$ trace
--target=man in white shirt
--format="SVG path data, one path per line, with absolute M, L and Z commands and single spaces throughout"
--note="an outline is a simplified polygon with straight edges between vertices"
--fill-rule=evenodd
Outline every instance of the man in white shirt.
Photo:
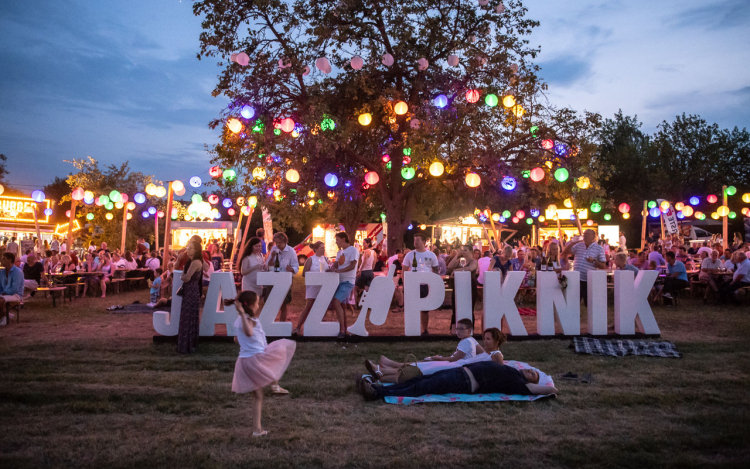
M 601 245 L 596 242 L 596 233 L 591 229 L 584 230 L 583 239 L 578 239 L 567 244 L 563 250 L 561 256 L 565 258 L 571 254 L 574 254 L 574 270 L 580 272 L 580 298 L 587 304 L 587 272 L 590 270 L 606 268 L 606 261 L 604 251 Z
M 413 271 L 414 258 L 416 258 L 417 264 L 417 272 L 429 272 L 438 273 L 439 267 L 437 256 L 433 252 L 426 249 L 427 237 L 422 234 L 418 233 L 414 235 L 414 242 L 415 250 L 411 251 L 405 255 L 403 263 L 403 272 L 409 271 Z M 429 318 L 429 311 L 421 311 L 421 321 L 422 333 L 428 332 Z M 428 285 L 420 285 L 420 297 L 425 298 L 429 293 L 429 289 Z
M 53 252 L 59 253 L 60 251 L 59 252 L 60 245 L 58 240 L 57 237 L 53 237 L 53 239 L 50 245 L 50 250 L 55 251 Z
M 288 238 L 286 234 L 282 232 L 278 232 L 273 235 L 274 245 L 270 251 L 266 263 L 269 271 L 275 271 L 276 261 L 278 257 L 279 265 L 279 271 L 284 272 L 291 272 L 294 276 L 299 270 L 299 264 L 297 255 L 293 248 L 288 245 Z M 280 321 L 285 323 L 287 316 L 287 306 L 292 300 L 291 287 L 282 305 L 280 311 Z
M 339 273 L 339 284 L 334 296 L 332 303 L 340 325 L 340 331 L 337 338 L 341 339 L 346 337 L 346 317 L 342 306 L 348 299 L 354 287 L 359 256 L 359 252 L 355 247 L 350 245 L 348 234 L 344 232 L 340 232 L 335 235 L 335 241 L 339 249 L 336 259 L 329 271 Z
M 387 266 L 389 267 L 398 259 L 398 255 L 403 251 L 401 249 L 397 249 L 394 255 L 388 258 L 387 262 Z
M 6 248 L 6 252 L 12 253 L 14 256 L 19 257 L 19 246 L 16 241 L 16 237 L 12 237 L 10 243 L 8 243 Z
M 733 281 L 725 283 L 720 286 L 720 298 L 722 302 L 729 300 L 736 303 L 735 292 L 739 289 L 745 287 L 750 286 L 750 262 L 744 252 L 739 251 L 735 254 L 737 262 L 735 265 L 735 269 L 732 280 Z
M 153 271 L 160 267 L 161 264 L 157 256 L 157 255 L 156 251 L 152 251 L 154 252 L 151 252 L 150 257 L 146 260 L 145 265 L 145 267 L 150 269 Z
M 623 250 L 625 252 L 627 252 L 626 241 L 626 237 L 625 237 L 623 232 L 621 231 L 620 230 L 619 237 L 619 248 Z

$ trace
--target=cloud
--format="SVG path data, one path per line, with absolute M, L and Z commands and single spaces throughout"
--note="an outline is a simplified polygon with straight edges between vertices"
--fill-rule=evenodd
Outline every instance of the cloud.
M 731 28 L 740 27 L 746 28 L 750 20 L 750 3 L 746 0 L 722 0 L 722 1 L 711 4 L 693 8 L 677 14 L 670 20 L 665 23 L 675 27 L 686 28 L 717 29 L 723 30 Z
M 580 59 L 573 56 L 565 56 L 539 63 L 541 69 L 540 76 L 551 85 L 563 87 L 569 87 L 579 82 L 590 78 L 591 74 L 591 65 L 590 61 Z

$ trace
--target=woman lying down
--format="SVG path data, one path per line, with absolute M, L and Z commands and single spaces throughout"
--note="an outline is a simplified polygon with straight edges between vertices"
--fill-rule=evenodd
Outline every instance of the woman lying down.
M 365 361 L 365 366 L 373 378 L 384 383 L 401 383 L 413 378 L 430 375 L 443 370 L 458 368 L 469 364 L 490 361 L 500 365 L 504 365 L 504 358 L 500 348 L 507 340 L 505 334 L 497 328 L 489 328 L 484 331 L 481 345 L 470 335 L 473 328 L 470 320 L 464 318 L 458 322 L 456 329 L 457 336 L 461 339 L 455 352 L 449 357 L 436 356 L 428 357 L 423 361 L 413 364 L 396 362 L 381 355 L 378 365 L 368 360 Z

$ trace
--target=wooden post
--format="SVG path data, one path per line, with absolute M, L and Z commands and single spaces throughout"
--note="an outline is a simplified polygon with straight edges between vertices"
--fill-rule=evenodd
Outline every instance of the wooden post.
M 38 219 L 38 208 L 36 204 L 34 204 L 33 209 L 36 233 L 40 248 L 41 250 L 42 243 Z M 36 245 L 34 245 L 34 253 L 37 254 L 36 247 Z
M 642 215 L 642 223 L 641 250 L 645 249 L 646 241 L 647 220 L 648 214 L 648 206 L 647 208 L 648 201 L 644 199 L 643 205 L 643 209 L 641 213 Z
M 158 237 L 159 239 L 158 220 L 158 211 L 154 214 L 155 224 L 155 249 L 158 253 L 159 247 L 159 242 Z
M 254 211 L 254 207 L 250 207 L 250 212 L 247 217 L 246 224 L 245 228 L 243 232 L 241 247 L 235 263 L 235 270 L 240 272 L 240 264 L 243 251 L 244 252 L 246 240 L 249 231 L 250 223 Z M 270 247 L 267 251 L 270 252 Z
M 162 257 L 162 269 L 166 270 L 167 265 L 171 258 L 169 251 L 171 242 L 171 216 L 173 205 L 173 199 L 174 195 L 171 180 L 168 184 L 168 197 L 165 218 L 164 240 L 163 245 L 164 249 L 164 253 Z M 156 250 L 158 254 L 158 244 Z M 158 220 L 158 213 L 157 218 Z
M 77 205 L 77 201 L 71 198 L 71 205 L 70 212 L 68 229 L 67 238 L 67 251 L 68 255 L 71 251 L 73 246 L 73 227 L 75 219 L 75 214 Z
M 123 212 L 122 228 L 121 241 L 121 246 L 120 250 L 124 255 L 126 244 L 126 236 L 128 208 L 127 203 L 124 203 Z
M 240 207 L 240 214 L 238 219 L 238 223 L 233 235 L 233 247 L 229 259 L 230 271 L 233 271 L 233 265 L 232 261 L 238 249 L 239 239 L 238 240 L 243 214 L 243 207 Z
M 729 247 L 728 238 L 728 216 L 722 216 L 723 222 L 723 249 L 725 250 Z M 727 192 L 727 185 L 722 186 L 723 202 L 723 206 L 728 207 Z
M 661 239 L 664 240 L 665 238 L 665 229 L 663 215 L 660 210 L 660 215 L 659 220 L 660 218 L 661 234 Z

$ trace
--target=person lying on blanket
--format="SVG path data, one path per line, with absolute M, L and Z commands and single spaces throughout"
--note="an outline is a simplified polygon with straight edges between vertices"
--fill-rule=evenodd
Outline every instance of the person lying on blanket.
M 500 348 L 507 340 L 506 335 L 497 328 L 488 328 L 483 333 L 482 346 L 476 345 L 477 353 L 472 357 L 465 356 L 457 359 L 450 360 L 461 352 L 462 343 L 468 339 L 463 338 L 456 352 L 447 359 L 418 362 L 414 365 L 396 362 L 381 355 L 378 366 L 369 360 L 365 360 L 365 366 L 373 378 L 384 383 L 399 383 L 416 376 L 430 375 L 442 370 L 461 367 L 467 364 L 485 361 L 492 361 L 500 365 L 504 364 L 504 358 Z M 468 319 L 464 319 L 459 322 L 456 330 L 460 337 L 465 337 L 470 333 L 465 330 L 466 323 L 471 324 Z
M 554 394 L 559 391 L 553 386 L 539 386 L 539 373 L 535 370 L 530 369 L 518 370 L 508 365 L 502 365 L 489 361 L 485 361 L 466 365 L 462 367 L 444 370 L 433 374 L 412 379 L 404 383 L 386 386 L 375 384 L 361 377 L 356 379 L 356 388 L 366 401 L 372 401 L 388 396 L 411 397 L 418 397 L 429 394 L 445 395 L 450 393 L 457 394 L 481 394 L 500 393 L 510 395 L 543 395 Z

